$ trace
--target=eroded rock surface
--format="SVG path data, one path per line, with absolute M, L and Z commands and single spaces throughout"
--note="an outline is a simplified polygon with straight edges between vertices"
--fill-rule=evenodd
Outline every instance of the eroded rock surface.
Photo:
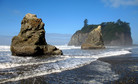
M 89 33 L 88 38 L 86 40 L 81 46 L 82 49 L 101 49 L 105 48 L 104 45 L 104 44 L 101 31 L 101 26 L 99 26 L 93 30 Z
M 61 55 L 63 54 L 61 50 L 60 50 L 54 46 L 47 44 L 46 39 L 45 41 L 45 37 L 44 22 L 43 24 L 42 19 L 36 18 L 38 17 L 34 14 L 27 13 L 29 14 L 26 14 L 21 23 L 21 29 L 19 34 L 17 35 L 19 36 L 14 36 L 12 40 L 11 47 L 11 49 L 12 55 L 21 56 L 32 56 L 47 55 Z

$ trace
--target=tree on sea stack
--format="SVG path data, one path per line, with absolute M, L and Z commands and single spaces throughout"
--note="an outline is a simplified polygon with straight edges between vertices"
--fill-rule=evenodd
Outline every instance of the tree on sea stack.
M 86 18 L 84 21 L 84 27 L 87 27 L 88 25 L 88 20 Z
M 101 31 L 101 26 L 98 26 L 98 27 L 94 29 L 89 33 L 87 38 L 85 42 L 81 45 L 81 49 L 104 49 L 104 47 L 105 49 L 104 44 Z
M 63 54 L 61 50 L 60 50 L 54 46 L 47 44 L 46 39 L 45 41 L 45 37 L 44 22 L 43 24 L 42 19 L 36 18 L 38 17 L 34 14 L 27 13 L 29 14 L 26 14 L 21 23 L 21 29 L 19 34 L 17 35 L 19 36 L 14 36 L 12 40 L 11 47 L 11 49 L 12 55 L 19 56 L 33 56 L 48 55 L 61 55 Z

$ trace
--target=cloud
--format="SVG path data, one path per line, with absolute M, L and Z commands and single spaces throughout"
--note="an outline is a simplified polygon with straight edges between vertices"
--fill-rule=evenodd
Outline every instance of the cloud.
M 104 5 L 116 8 L 122 6 L 138 6 L 138 0 L 101 0 L 106 4 Z

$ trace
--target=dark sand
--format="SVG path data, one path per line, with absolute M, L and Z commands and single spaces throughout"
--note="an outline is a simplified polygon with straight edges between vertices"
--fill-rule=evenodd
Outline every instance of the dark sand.
M 110 63 L 112 65 L 111 68 L 114 72 L 115 70 L 115 73 L 119 74 L 119 79 L 115 81 L 111 82 L 108 83 L 119 84 L 138 84 L 138 56 L 134 55 L 129 54 L 131 55 L 119 56 L 114 57 L 100 58 L 99 60 Z
M 31 78 L 18 81 L 14 82 L 9 82 L 5 84 L 104 84 L 102 83 L 107 84 L 138 84 L 138 57 L 132 56 L 130 53 L 129 55 L 119 56 L 110 57 L 102 58 L 98 59 L 98 60 L 91 63 L 82 67 L 71 70 L 64 71 L 60 73 L 55 73 L 47 75 Z

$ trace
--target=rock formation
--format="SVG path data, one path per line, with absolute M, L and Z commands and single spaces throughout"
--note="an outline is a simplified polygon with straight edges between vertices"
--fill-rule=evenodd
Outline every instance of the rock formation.
M 21 23 L 21 29 L 19 34 L 17 35 L 19 36 L 14 36 L 12 40 L 11 47 L 11 48 L 12 55 L 19 56 L 32 56 L 47 55 L 62 55 L 62 51 L 58 49 L 54 46 L 50 45 L 46 43 L 45 37 L 44 22 L 43 24 L 42 19 L 38 19 L 36 15 L 28 13 L 29 14 L 26 14 Z
M 105 48 L 104 45 L 101 32 L 101 26 L 99 26 L 93 30 L 89 33 L 87 38 L 83 44 L 81 46 L 82 49 L 101 49 Z
M 130 23 L 122 22 L 121 20 L 119 21 L 115 22 L 117 23 L 113 22 L 104 22 L 100 24 L 102 26 L 101 29 L 102 35 L 103 37 L 104 45 L 109 46 L 126 46 L 130 45 L 128 46 L 132 45 L 133 41 L 132 42 L 131 31 L 129 24 Z M 71 38 L 71 39 L 68 45 L 80 46 L 84 43 L 87 38 L 89 33 L 95 28 L 99 25 L 89 25 L 87 26 L 89 27 L 84 27 L 80 30 L 79 30 L 75 33 L 73 35 Z
M 83 42 L 84 44 L 84 42 L 88 35 L 88 33 L 82 33 L 78 32 L 74 34 L 71 39 L 68 45 L 71 46 L 71 45 L 80 46 Z
M 103 38 L 105 45 L 112 46 L 131 46 L 133 42 L 132 39 L 131 34 L 131 30 L 129 25 L 130 24 L 125 22 L 119 21 L 115 22 L 117 23 L 111 22 L 107 22 L 103 24 L 102 22 L 101 26 L 102 24 L 102 30 Z
M 71 39 L 68 44 L 69 46 L 76 45 L 74 46 L 79 46 L 83 43 L 85 42 L 86 38 L 87 38 L 90 31 L 91 31 L 99 25 L 90 25 L 86 26 L 85 20 L 84 22 L 84 27 L 80 30 L 79 30 L 75 33 L 73 35 L 71 38 Z

